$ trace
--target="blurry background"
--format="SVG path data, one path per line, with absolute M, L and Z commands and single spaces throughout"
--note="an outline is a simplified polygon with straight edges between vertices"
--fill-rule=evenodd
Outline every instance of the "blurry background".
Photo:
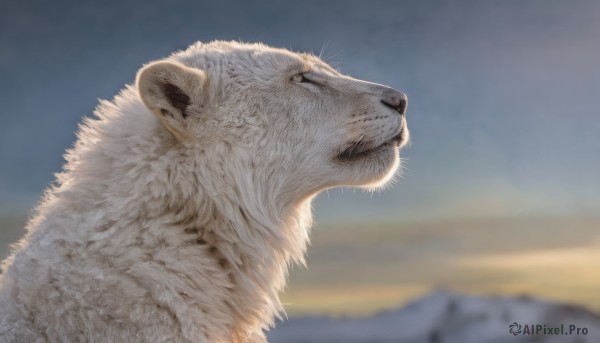
M 98 98 L 109 99 L 134 78 L 139 66 L 197 41 L 224 40 L 261 41 L 270 45 L 318 54 L 344 73 L 403 90 L 409 97 L 408 121 L 413 144 L 403 152 L 405 166 L 403 177 L 393 186 L 375 194 L 347 188 L 324 193 L 316 200 L 316 223 L 308 256 L 308 269 L 294 268 L 288 291 L 282 296 L 291 317 L 303 314 L 365 315 L 404 304 L 411 299 L 439 290 L 477 295 L 496 294 L 509 295 L 528 294 L 547 299 L 572 302 L 600 310 L 600 66 L 600 2 L 536 0 L 528 1 L 223 1 L 211 3 L 184 1 L 0 1 L 0 260 L 8 254 L 8 245 L 24 233 L 22 227 L 30 210 L 62 164 L 62 153 L 73 143 L 78 122 L 92 114 Z

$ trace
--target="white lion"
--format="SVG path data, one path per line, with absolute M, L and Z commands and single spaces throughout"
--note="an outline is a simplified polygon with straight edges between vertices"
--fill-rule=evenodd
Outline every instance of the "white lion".
M 145 65 L 137 75 L 136 87 L 128 86 L 111 102 L 102 100 L 93 119 L 86 119 L 79 129 L 77 142 L 66 154 L 67 162 L 54 187 L 48 190 L 28 225 L 28 235 L 14 247 L 14 253 L 4 262 L 0 285 L 0 342 L 82 341 L 173 342 L 265 342 L 264 332 L 283 311 L 277 295 L 283 288 L 290 263 L 302 263 L 311 223 L 311 200 L 323 189 L 344 185 L 374 188 L 389 180 L 399 165 L 398 149 L 409 139 L 405 120 L 406 96 L 397 90 L 342 75 L 315 56 L 254 44 L 214 42 L 207 44 L 198 43 L 163 60 Z

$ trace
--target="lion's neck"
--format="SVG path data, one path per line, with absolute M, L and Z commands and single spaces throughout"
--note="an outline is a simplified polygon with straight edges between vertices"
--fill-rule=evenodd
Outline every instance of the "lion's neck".
M 207 225 L 196 225 L 198 242 L 209 246 L 210 258 L 216 261 L 229 276 L 232 285 L 228 304 L 237 320 L 235 331 L 245 332 L 259 328 L 265 329 L 284 311 L 279 301 L 278 293 L 284 288 L 289 266 L 293 263 L 304 263 L 304 254 L 308 241 L 309 228 L 312 222 L 310 197 L 295 203 L 292 197 L 278 196 L 278 187 L 274 186 L 274 180 L 261 180 L 251 175 L 241 176 L 238 170 L 234 175 L 229 175 L 230 184 L 221 186 L 219 190 L 205 190 L 204 194 L 218 194 L 218 196 L 209 196 L 207 200 L 213 204 L 212 222 Z
M 220 225 L 199 230 L 198 234 L 202 242 L 211 246 L 213 257 L 229 275 L 232 285 L 229 305 L 237 320 L 234 330 L 242 333 L 259 328 L 266 329 L 283 311 L 278 295 L 285 285 L 289 265 L 293 262 L 303 263 L 303 254 L 308 242 L 308 232 L 311 220 L 310 201 L 306 201 L 294 208 L 289 208 L 286 213 L 251 213 L 248 208 L 237 207 L 238 213 L 223 213 L 223 220 Z
M 209 280 L 205 270 L 186 272 L 186 277 L 193 281 L 188 291 L 183 291 L 184 297 L 205 297 L 205 288 L 217 287 L 221 289 L 212 303 L 213 308 L 201 308 L 203 310 L 220 312 L 226 318 L 235 318 L 229 329 L 232 333 L 231 341 L 245 341 L 249 333 L 262 334 L 284 310 L 279 300 L 279 293 L 284 288 L 289 266 L 293 263 L 304 263 L 304 254 L 308 241 L 309 230 L 312 220 L 310 198 L 298 203 L 276 204 L 275 199 L 241 195 L 231 196 L 237 192 L 224 186 L 217 197 L 208 196 L 216 192 L 205 191 L 202 200 L 186 202 L 189 206 L 164 213 L 157 221 L 170 224 L 169 230 L 177 233 L 179 243 L 175 242 L 172 259 L 180 259 L 187 263 L 200 263 L 226 278 Z M 164 280 L 169 283 L 174 276 L 166 272 Z M 184 247 L 177 249 L 177 243 Z M 206 303 L 205 298 L 198 303 Z

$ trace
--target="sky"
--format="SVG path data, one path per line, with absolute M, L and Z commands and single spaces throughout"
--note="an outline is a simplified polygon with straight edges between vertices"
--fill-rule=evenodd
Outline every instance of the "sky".
M 17 230 L 63 163 L 62 154 L 74 142 L 76 128 L 84 116 L 91 116 L 100 99 L 110 99 L 134 78 L 141 65 L 198 41 L 231 40 L 254 42 L 317 54 L 345 74 L 394 87 L 409 95 L 407 118 L 413 142 L 402 152 L 404 171 L 393 185 L 372 193 L 348 188 L 323 192 L 314 203 L 317 225 L 308 257 L 309 269 L 294 269 L 284 301 L 291 304 L 291 314 L 315 311 L 365 313 L 441 288 L 478 293 L 529 293 L 600 307 L 600 299 L 596 296 L 598 228 L 600 221 L 600 69 L 600 2 L 540 0 L 466 1 L 256 1 L 228 0 L 216 2 L 186 1 L 0 1 L 0 235 L 0 259 L 7 254 L 6 246 L 23 232 Z
M 0 215 L 27 213 L 63 163 L 62 154 L 72 143 L 77 125 L 85 115 L 90 117 L 99 99 L 110 99 L 127 83 L 131 83 L 141 65 L 198 41 L 223 40 L 260 41 L 275 46 L 316 53 L 346 74 L 404 90 L 409 99 L 408 120 L 413 144 L 403 152 L 406 167 L 400 182 L 382 192 L 370 193 L 347 189 L 331 191 L 321 196 L 316 203 L 317 219 L 324 222 L 371 218 L 381 220 L 417 220 L 435 218 L 594 214 L 600 211 L 600 119 L 597 101 L 600 91 L 600 40 L 599 2 L 587 1 L 532 1 L 424 1 L 321 1 L 199 2 L 185 1 L 121 2 L 111 1 L 3 2 L 0 6 L 0 120 Z

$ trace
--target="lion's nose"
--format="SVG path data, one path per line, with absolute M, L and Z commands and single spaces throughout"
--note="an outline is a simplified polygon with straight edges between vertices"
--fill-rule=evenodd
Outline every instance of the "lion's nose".
M 387 94 L 381 99 L 381 103 L 382 103 L 386 106 L 391 108 L 397 111 L 402 115 L 404 115 L 406 111 L 407 105 L 407 98 L 405 94 L 397 90 L 393 90 Z

